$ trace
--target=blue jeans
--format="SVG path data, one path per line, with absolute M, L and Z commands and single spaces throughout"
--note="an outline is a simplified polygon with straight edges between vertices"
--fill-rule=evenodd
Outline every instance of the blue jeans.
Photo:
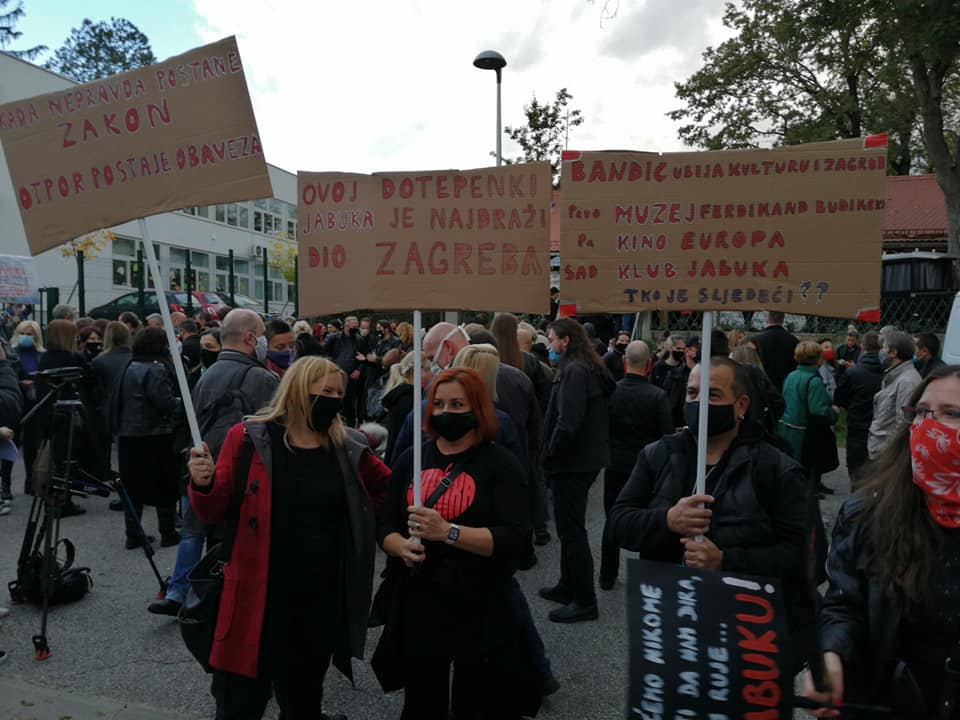
M 551 664 L 545 653 L 545 647 L 537 629 L 527 600 L 516 578 L 512 578 L 511 584 L 512 588 L 511 597 L 515 615 L 522 625 L 528 651 L 536 671 L 543 675 L 549 674 L 551 670 Z
M 175 566 L 169 583 L 166 592 L 167 599 L 182 603 L 186 597 L 189 586 L 187 576 L 202 556 L 205 538 L 201 525 L 187 516 L 192 514 L 187 496 L 183 496 L 182 505 L 184 518 Z

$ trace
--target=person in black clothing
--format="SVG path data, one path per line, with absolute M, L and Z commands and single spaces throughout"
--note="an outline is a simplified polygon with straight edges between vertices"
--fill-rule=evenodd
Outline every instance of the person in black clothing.
M 322 355 L 322 346 L 314 335 L 309 323 L 303 320 L 299 320 L 292 325 L 296 338 L 296 357 L 299 358 L 314 355 Z
M 945 364 L 939 356 L 940 350 L 940 342 L 937 336 L 933 333 L 925 332 L 918 335 L 914 338 L 916 347 L 914 363 L 917 370 L 920 374 L 921 378 L 925 378 L 932 372 Z
M 67 368 L 80 368 L 83 378 L 77 384 L 79 398 L 83 405 L 84 414 L 88 416 L 95 412 L 95 383 L 90 366 L 86 359 L 76 352 L 78 335 L 75 323 L 71 320 L 57 319 L 46 325 L 45 338 L 46 351 L 41 355 L 38 365 L 39 371 Z M 55 455 L 53 461 L 58 462 L 65 460 L 66 423 L 58 423 L 53 406 L 49 405 L 34 420 L 39 446 L 46 439 L 51 439 Z M 96 456 L 97 447 L 90 434 L 90 426 L 86 423 L 74 434 L 73 457 L 84 470 L 96 474 L 101 463 Z M 83 514 L 87 511 L 69 498 L 61 510 L 61 517 Z M 37 402 L 41 402 L 51 389 L 51 383 L 39 379 L 35 385 Z
M 343 417 L 349 427 L 356 425 L 358 414 L 358 405 L 360 398 L 360 383 L 361 377 L 359 356 L 366 347 L 365 341 L 361 338 L 360 333 L 359 321 L 354 315 L 346 318 L 341 332 L 328 333 L 323 346 L 323 355 L 328 357 L 344 371 L 348 378 L 346 393 L 343 399 Z
M 403 454 L 395 467 L 379 533 L 384 552 L 419 570 L 411 575 L 393 564 L 402 579 L 372 664 L 385 690 L 405 688 L 402 720 L 446 720 L 452 717 L 491 720 L 514 720 L 536 712 L 538 698 L 532 697 L 531 670 L 513 607 L 511 578 L 525 558 L 528 513 L 522 466 L 512 454 L 492 442 L 497 428 L 491 396 L 479 374 L 467 368 L 450 368 L 439 375 L 431 387 L 424 427 L 433 439 L 423 447 L 422 498 L 414 498 L 412 483 L 412 451 Z M 451 662 L 454 668 L 451 699 L 449 678 Z
M 684 349 L 683 361 L 668 373 L 663 388 L 667 395 L 671 410 L 674 426 L 678 428 L 684 426 L 683 409 L 686 398 L 686 391 L 688 379 L 692 368 L 699 362 L 700 354 L 700 341 L 698 337 L 691 337 L 686 342 Z
M 5 439 L 13 439 L 13 428 L 19 426 L 24 403 L 24 399 L 20 389 L 17 373 L 7 358 L 3 342 L 0 342 L 0 427 L 6 431 L 1 437 Z M 0 498 L 0 516 L 10 513 L 10 504 L 12 497 L 9 476 L 3 477 L 2 494 Z
M 387 411 L 387 416 L 383 419 L 388 431 L 387 447 L 384 456 L 388 464 L 394 456 L 396 441 L 404 422 L 414 405 L 414 390 L 413 381 L 415 356 L 409 352 L 400 362 L 391 367 L 389 378 L 384 388 L 384 394 L 381 402 Z M 429 364 L 422 360 L 424 367 Z
M 550 303 L 549 314 L 547 319 L 551 322 L 558 318 L 557 317 L 560 303 L 559 296 L 559 289 L 556 287 L 550 287 Z
M 129 329 L 123 322 L 111 321 L 105 331 L 104 351 L 92 361 L 91 366 L 97 382 L 97 410 L 95 414 L 94 431 L 98 448 L 97 453 L 101 462 L 99 476 L 105 480 L 112 479 L 111 460 L 113 436 L 117 427 L 114 411 L 113 399 L 118 384 L 132 357 L 132 343 Z
M 557 585 L 539 590 L 541 597 L 564 605 L 550 612 L 549 619 L 555 622 L 574 622 L 597 619 L 598 615 L 593 576 L 593 562 L 585 522 L 588 493 L 600 470 L 609 463 L 608 398 L 616 387 L 583 327 L 569 317 L 553 322 L 548 332 L 551 354 L 559 358 L 557 375 L 544 424 L 544 469 L 553 492 L 555 526 L 561 543 L 561 575 Z
M 872 331 L 864 334 L 862 341 L 862 351 L 856 364 L 846 369 L 840 377 L 834 400 L 837 405 L 847 409 L 847 429 L 846 462 L 849 477 L 852 483 L 857 484 L 859 470 L 868 461 L 868 441 L 869 429 L 873 419 L 874 395 L 881 389 L 884 376 L 884 369 L 879 357 L 880 341 L 878 333 Z
M 163 329 L 148 326 L 142 329 L 134 340 L 132 357 L 121 377 L 114 393 L 113 404 L 117 421 L 119 471 L 135 512 L 141 517 L 143 505 L 155 505 L 162 547 L 178 545 L 181 537 L 175 528 L 176 504 L 180 497 L 177 452 L 175 437 L 182 419 L 182 406 L 176 390 L 176 382 L 170 360 L 166 334 Z M 137 527 L 126 514 L 126 549 L 132 549 L 142 546 Z
M 345 375 L 326 358 L 310 357 L 297 360 L 286 373 L 270 405 L 230 429 L 215 466 L 208 446 L 191 450 L 190 502 L 200 519 L 210 524 L 223 522 L 238 473 L 245 480 L 241 517 L 230 562 L 224 568 L 224 586 L 210 660 L 213 670 L 212 692 L 217 702 L 217 719 L 259 720 L 274 692 L 283 719 L 345 720 L 345 716 L 321 712 L 324 676 L 331 663 L 352 680 L 351 657 L 363 657 L 376 551 L 376 514 L 387 488 L 389 471 L 370 451 L 361 433 L 345 428 L 338 415 L 345 387 Z
M 669 373 L 684 362 L 686 343 L 685 337 L 677 336 L 670 336 L 665 340 L 661 351 L 651 373 L 650 380 L 655 386 L 665 389 Z
M 861 351 L 859 338 L 859 334 L 854 327 L 850 327 L 846 334 L 845 344 L 841 345 L 836 348 L 836 359 L 838 367 L 842 370 L 855 365 L 859 359 Z
M 634 341 L 627 346 L 625 354 L 627 366 L 625 378 L 619 381 L 610 401 L 610 461 L 604 473 L 604 510 L 609 514 L 636 463 L 638 455 L 645 446 L 675 431 L 665 393 L 650 383 L 644 375 L 650 359 L 649 347 L 643 341 Z M 605 590 L 613 589 L 619 572 L 619 546 L 605 530 L 601 546 L 600 587 Z
M 796 362 L 794 358 L 794 350 L 799 340 L 783 327 L 784 319 L 784 313 L 779 311 L 769 311 L 766 328 L 751 339 L 758 349 L 767 375 L 778 392 L 782 392 L 784 379 L 796 368 Z
M 615 346 L 606 352 L 603 357 L 603 361 L 608 371 L 614 380 L 619 381 L 623 378 L 626 372 L 626 364 L 625 355 L 626 349 L 630 341 L 630 334 L 625 331 L 620 331 L 617 336 Z M 643 372 L 646 373 L 647 368 L 643 368 Z
M 799 463 L 763 440 L 760 426 L 744 418 L 750 401 L 747 392 L 749 378 L 747 368 L 726 357 L 711 358 L 706 459 L 708 472 L 704 494 L 695 494 L 700 375 L 698 368 L 690 374 L 685 415 L 688 427 L 645 447 L 608 518 L 608 533 L 622 548 L 638 552 L 643 559 L 675 564 L 682 562 L 693 567 L 781 579 L 791 628 L 796 639 L 808 638 L 814 621 L 804 567 L 808 556 L 808 486 Z M 806 648 L 796 653 L 795 664 L 808 656 Z
M 910 424 L 901 428 L 870 467 L 863 486 L 845 503 L 837 520 L 828 561 L 829 585 L 819 617 L 827 693 L 814 692 L 809 674 L 805 677 L 806 695 L 831 707 L 842 702 L 861 702 L 892 707 L 894 717 L 927 718 L 955 718 L 959 688 L 947 679 L 946 664 L 951 657 L 951 671 L 958 672 L 960 639 L 960 487 L 957 482 L 957 467 L 960 463 L 960 365 L 937 368 L 914 391 L 903 414 Z

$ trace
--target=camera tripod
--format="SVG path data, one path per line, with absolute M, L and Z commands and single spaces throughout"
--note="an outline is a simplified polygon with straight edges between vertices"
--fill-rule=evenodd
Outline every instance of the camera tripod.
M 18 580 L 10 584 L 12 601 L 23 602 L 27 599 L 15 590 L 31 566 L 31 558 L 38 556 L 42 559 L 40 587 L 42 613 L 39 633 L 32 637 L 36 660 L 45 660 L 51 656 L 47 635 L 49 607 L 57 572 L 56 552 L 60 541 L 60 522 L 62 509 L 71 496 L 86 497 L 92 494 L 104 497 L 115 491 L 123 502 L 125 511 L 134 522 L 141 545 L 162 592 L 166 591 L 166 581 L 162 578 L 153 558 L 155 554 L 127 492 L 117 480 L 102 480 L 83 470 L 74 458 L 75 428 L 83 416 L 83 404 L 76 396 L 75 382 L 81 379 L 83 371 L 79 368 L 66 368 L 58 370 L 35 373 L 36 378 L 55 382 L 50 391 L 21 421 L 22 426 L 30 423 L 41 410 L 53 406 L 49 450 L 50 464 L 46 477 L 34 473 L 33 499 L 18 560 Z M 74 399 L 60 399 L 67 388 L 73 391 Z

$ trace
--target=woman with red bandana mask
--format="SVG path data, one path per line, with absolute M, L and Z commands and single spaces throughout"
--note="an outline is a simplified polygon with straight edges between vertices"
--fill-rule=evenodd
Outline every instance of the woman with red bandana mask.
M 825 671 L 826 692 L 815 692 L 808 673 L 805 683 L 808 696 L 828 705 L 861 700 L 892 707 L 894 717 L 927 718 L 957 718 L 958 694 L 957 674 L 960 670 L 960 365 L 941 367 L 922 382 L 903 411 L 904 427 L 874 462 L 864 468 L 864 486 L 846 503 L 838 517 L 827 567 L 830 580 L 820 619 Z M 820 716 L 837 716 L 836 709 L 818 710 Z

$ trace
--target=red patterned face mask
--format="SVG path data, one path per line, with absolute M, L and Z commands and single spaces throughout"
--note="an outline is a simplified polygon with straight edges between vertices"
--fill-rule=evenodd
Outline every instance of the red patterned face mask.
M 948 426 L 932 418 L 925 418 L 919 423 L 912 425 L 910 431 L 910 444 L 913 472 L 913 482 L 923 490 L 929 512 L 937 523 L 946 528 L 960 528 L 960 430 Z

